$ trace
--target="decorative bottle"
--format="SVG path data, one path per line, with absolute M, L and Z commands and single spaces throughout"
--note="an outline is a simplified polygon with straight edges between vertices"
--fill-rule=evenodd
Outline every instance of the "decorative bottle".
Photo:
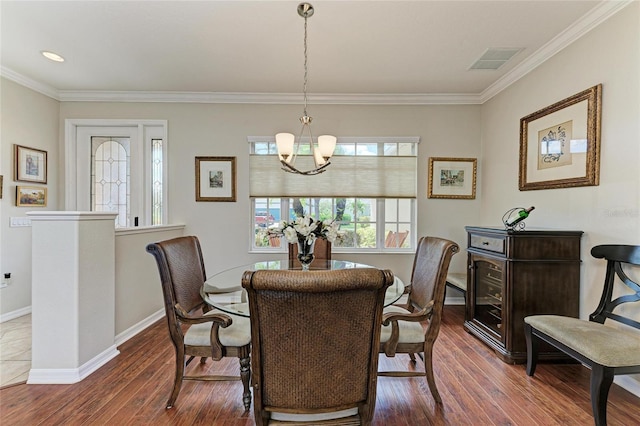
M 535 208 L 536 207 L 532 206 L 530 208 L 526 209 L 520 209 L 517 216 L 516 216 L 509 220 L 506 224 L 507 227 L 512 227 L 514 226 L 528 217 L 531 211 L 535 209 Z

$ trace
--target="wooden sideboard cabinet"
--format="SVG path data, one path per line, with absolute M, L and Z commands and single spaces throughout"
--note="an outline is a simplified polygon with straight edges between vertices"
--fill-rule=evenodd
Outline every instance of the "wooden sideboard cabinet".
M 468 280 L 464 328 L 494 349 L 498 356 L 507 363 L 526 363 L 526 343 L 524 333 L 524 317 L 535 314 L 552 314 L 579 317 L 580 277 L 580 242 L 583 231 L 535 230 L 510 231 L 500 228 L 467 226 Z M 550 346 L 543 346 L 538 359 L 557 361 L 568 359 Z

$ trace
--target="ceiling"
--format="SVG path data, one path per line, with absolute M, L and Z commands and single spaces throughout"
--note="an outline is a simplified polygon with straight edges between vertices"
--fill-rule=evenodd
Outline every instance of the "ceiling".
M 144 97 L 219 99 L 272 102 L 300 102 L 303 82 L 303 48 L 304 20 L 296 12 L 297 1 L 0 1 L 1 75 L 60 100 L 125 99 Z M 396 103 L 483 102 L 623 7 L 629 1 L 481 1 L 313 1 L 315 14 L 308 19 L 309 102 L 327 101 Z M 469 70 L 488 48 L 523 48 L 520 52 L 497 70 Z M 39 53 L 44 50 L 55 51 L 67 60 L 63 63 L 50 62 Z

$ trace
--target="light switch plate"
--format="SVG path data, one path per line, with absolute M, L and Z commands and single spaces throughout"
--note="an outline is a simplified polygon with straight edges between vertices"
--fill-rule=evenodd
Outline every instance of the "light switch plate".
M 31 219 L 27 217 L 11 217 L 10 220 L 10 227 L 30 227 L 31 225 Z

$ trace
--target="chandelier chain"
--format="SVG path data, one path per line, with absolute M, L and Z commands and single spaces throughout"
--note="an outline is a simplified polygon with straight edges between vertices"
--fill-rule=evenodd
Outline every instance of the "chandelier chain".
M 303 86 L 304 102 L 304 116 L 308 116 L 307 111 L 307 84 L 308 68 L 307 63 L 308 59 L 307 50 L 307 17 L 305 14 L 304 19 L 304 82 Z

